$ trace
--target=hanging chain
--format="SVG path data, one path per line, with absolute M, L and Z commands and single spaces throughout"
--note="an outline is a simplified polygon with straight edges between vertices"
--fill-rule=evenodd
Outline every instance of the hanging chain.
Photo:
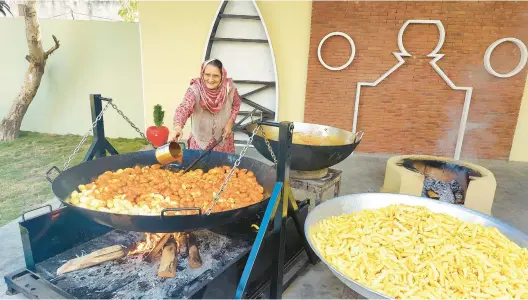
M 232 168 L 228 174 L 225 180 L 220 188 L 219 192 L 214 195 L 213 203 L 211 205 L 206 211 L 206 214 L 209 215 L 212 211 L 213 207 L 215 206 L 217 202 L 227 185 L 235 170 L 240 164 L 241 160 L 244 156 L 256 133 L 260 127 L 260 125 L 257 125 L 252 132 L 252 133 L 246 144 L 242 150 L 239 156 L 235 162 Z
M 92 126 L 84 135 L 80 142 L 75 149 L 63 166 L 63 171 L 67 169 L 69 165 L 72 160 L 80 150 L 82 145 L 83 145 L 87 138 L 90 133 L 92 133 L 97 123 L 102 117 L 111 102 L 108 102 L 107 104 L 101 111 L 92 124 Z
M 109 102 L 110 105 L 128 122 L 140 135 L 142 137 L 149 142 L 150 145 L 154 148 L 155 148 L 153 144 L 151 143 L 140 129 L 126 116 L 124 114 L 113 102 Z
M 263 137 L 269 152 L 270 152 L 271 155 L 274 163 L 274 167 L 276 168 L 278 163 L 278 161 L 274 153 L 270 143 L 266 135 L 264 130 L 263 129 L 259 124 L 258 126 L 259 128 L 262 133 Z
M 63 171 L 67 169 L 70 163 L 80 150 L 82 145 L 83 145 L 88 137 L 93 131 L 97 124 L 97 123 L 102 117 L 105 112 L 109 106 L 112 106 L 135 130 L 139 133 L 141 137 L 148 141 L 151 146 L 154 147 L 153 145 L 134 123 L 127 117 L 124 114 L 112 101 L 112 99 L 107 99 L 107 103 L 96 118 L 92 124 L 91 128 L 84 135 L 80 142 L 75 149 L 63 166 Z
M 265 132 L 261 126 L 257 124 L 257 127 L 261 129 L 260 130 L 261 132 L 266 145 L 269 152 L 272 157 L 274 165 L 274 168 L 276 168 L 278 163 L 278 161 L 276 157 L 269 141 L 265 133 Z M 253 117 L 252 112 L 250 116 L 251 120 L 251 123 L 253 123 Z M 260 116 L 261 121 L 263 119 L 262 115 L 262 111 L 261 114 L 261 118 Z

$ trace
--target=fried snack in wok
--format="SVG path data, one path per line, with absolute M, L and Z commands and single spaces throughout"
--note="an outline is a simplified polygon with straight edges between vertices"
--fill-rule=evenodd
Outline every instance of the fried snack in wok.
M 298 132 L 294 132 L 292 136 L 292 143 L 295 144 L 305 145 L 312 146 L 339 146 L 347 144 L 347 143 L 343 138 L 335 136 L 326 136 L 306 133 Z
M 225 180 L 231 168 L 227 166 L 213 168 L 206 173 L 200 169 L 193 170 L 183 174 L 183 171 L 177 172 L 160 168 L 160 164 L 151 166 L 120 169 L 114 172 L 108 171 L 102 174 L 90 184 L 78 186 L 79 191 L 75 191 L 71 194 L 70 203 L 80 207 L 107 212 L 123 214 L 148 215 L 159 215 L 162 209 L 167 208 L 199 207 L 204 210 L 210 207 L 216 194 Z M 253 172 L 245 169 L 236 169 L 212 211 L 217 212 L 235 209 L 258 203 L 264 199 L 264 189 L 258 182 Z M 199 211 L 180 211 L 176 212 L 167 212 L 166 215 L 182 215 L 197 214 Z
M 434 213 L 422 206 L 392 205 L 381 209 L 369 210 L 328 218 L 317 223 L 309 232 L 316 248 L 333 267 L 349 278 L 373 290 L 398 299 L 424 298 L 431 299 L 486 299 L 491 298 L 528 299 L 528 249 L 520 247 L 502 234 L 497 229 L 461 221 L 454 217 L 441 213 Z

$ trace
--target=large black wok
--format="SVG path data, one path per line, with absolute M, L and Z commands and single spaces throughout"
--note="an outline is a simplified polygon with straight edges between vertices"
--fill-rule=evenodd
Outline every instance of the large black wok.
M 244 168 L 253 171 L 258 181 L 264 188 L 265 200 L 250 206 L 228 211 L 208 214 L 196 208 L 187 208 L 199 212 L 193 215 L 166 215 L 167 211 L 187 210 L 184 208 L 165 209 L 161 215 L 150 216 L 142 215 L 131 215 L 102 212 L 83 208 L 68 203 L 69 195 L 81 184 L 86 184 L 91 182 L 99 175 L 107 171 L 114 171 L 128 167 L 152 165 L 158 163 L 154 150 L 150 150 L 110 156 L 82 163 L 60 173 L 52 182 L 52 191 L 65 205 L 101 224 L 115 228 L 129 231 L 162 233 L 192 231 L 202 229 L 206 229 L 230 223 L 249 215 L 258 213 L 266 207 L 274 185 L 276 176 L 276 170 L 266 164 L 250 158 L 243 157 L 238 168 Z M 238 156 L 220 152 L 211 152 L 195 165 L 193 169 L 201 168 L 206 171 L 217 166 L 233 166 Z M 198 150 L 183 150 L 183 161 L 181 165 L 168 165 L 172 168 L 181 169 L 192 163 L 203 152 Z
M 294 138 L 290 149 L 291 159 L 291 169 L 299 171 L 313 171 L 325 169 L 335 165 L 339 163 L 345 159 L 354 151 L 361 141 L 362 132 L 358 132 L 357 136 L 351 132 L 344 130 L 327 126 L 314 124 L 294 122 Z M 332 139 L 324 140 L 322 144 L 316 146 L 296 143 L 295 135 L 299 133 L 310 135 L 324 137 L 333 137 Z M 252 143 L 259 153 L 269 160 L 273 162 L 272 157 L 267 147 L 261 131 L 259 130 L 254 137 Z M 265 125 L 261 125 L 264 132 L 270 143 L 275 154 L 278 153 L 278 139 L 279 131 L 277 127 Z M 251 123 L 241 130 L 250 136 L 257 123 Z

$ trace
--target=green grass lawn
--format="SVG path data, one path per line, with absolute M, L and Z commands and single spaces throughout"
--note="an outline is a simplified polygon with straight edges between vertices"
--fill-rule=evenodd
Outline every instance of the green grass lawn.
M 55 135 L 30 132 L 21 132 L 19 138 L 10 142 L 0 142 L 0 227 L 21 215 L 23 211 L 38 207 L 43 203 L 53 198 L 50 184 L 45 176 L 45 172 L 54 165 L 62 170 L 64 163 L 81 140 L 81 136 L 75 135 Z M 149 143 L 145 140 L 140 138 L 136 139 L 109 139 L 110 142 L 119 153 L 135 152 Z M 93 138 L 90 136 L 70 164 L 70 167 L 82 162 Z M 55 171 L 51 178 L 56 176 Z

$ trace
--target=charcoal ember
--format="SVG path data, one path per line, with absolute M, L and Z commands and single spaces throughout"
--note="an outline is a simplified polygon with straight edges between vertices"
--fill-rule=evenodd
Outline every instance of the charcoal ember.
M 442 182 L 431 178 L 425 178 L 422 193 L 422 197 L 427 197 L 427 191 L 430 190 L 440 196 L 439 201 L 445 202 L 453 204 L 457 201 L 451 187 L 451 183 Z
M 462 188 L 458 181 L 454 180 L 450 182 L 451 190 L 452 190 L 456 200 L 454 201 L 458 204 L 463 204 L 464 202 L 464 197 Z

